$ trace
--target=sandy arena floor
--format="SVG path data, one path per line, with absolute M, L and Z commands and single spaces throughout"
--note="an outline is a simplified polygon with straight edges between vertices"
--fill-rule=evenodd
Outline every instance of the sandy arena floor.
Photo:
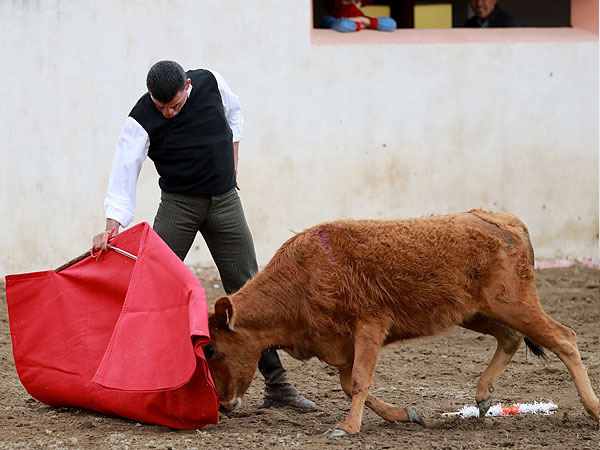
M 244 404 L 231 418 L 221 415 L 219 425 L 195 430 L 179 431 L 106 416 L 88 410 L 49 407 L 31 398 L 19 382 L 13 362 L 4 284 L 0 284 L 0 449 L 93 448 L 122 449 L 240 449 L 258 448 L 345 449 L 474 449 L 478 448 L 551 449 L 600 449 L 600 436 L 597 425 L 586 415 L 567 370 L 557 357 L 551 353 L 546 361 L 533 357 L 522 345 L 496 386 L 493 404 L 531 403 L 550 400 L 558 405 L 558 413 L 551 415 L 525 415 L 479 419 L 444 418 L 441 413 L 456 411 L 466 405 L 472 405 L 476 383 L 495 350 L 495 339 L 457 328 L 446 334 L 387 347 L 380 356 L 373 389 L 381 398 L 393 403 L 416 407 L 426 422 L 425 427 L 414 424 L 389 424 L 365 408 L 361 433 L 351 438 L 329 438 L 321 435 L 333 424 L 343 421 L 351 404 L 339 387 L 337 371 L 314 359 L 304 362 L 282 355 L 289 376 L 304 394 L 319 405 L 319 411 L 306 414 L 285 410 L 261 410 L 262 380 L 257 376 L 248 393 Z M 599 270 L 577 267 L 537 271 L 537 282 L 543 306 L 548 314 L 577 332 L 580 351 L 596 392 L 600 395 L 600 309 Z M 218 280 L 203 279 L 210 303 L 222 293 Z

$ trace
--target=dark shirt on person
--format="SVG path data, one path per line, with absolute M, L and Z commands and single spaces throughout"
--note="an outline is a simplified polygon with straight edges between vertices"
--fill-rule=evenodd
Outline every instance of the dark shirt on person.
M 497 4 L 496 4 L 494 9 L 484 22 L 479 17 L 475 16 L 468 19 L 463 26 L 470 28 L 490 28 L 513 27 L 522 27 L 523 25 L 517 20 L 513 18 Z

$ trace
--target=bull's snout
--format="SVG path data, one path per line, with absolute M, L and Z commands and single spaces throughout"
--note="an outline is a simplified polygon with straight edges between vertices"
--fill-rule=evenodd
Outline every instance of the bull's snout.
M 235 398 L 230 402 L 225 404 L 221 403 L 218 408 L 219 412 L 226 414 L 230 413 L 239 406 L 242 402 L 243 401 L 239 398 Z

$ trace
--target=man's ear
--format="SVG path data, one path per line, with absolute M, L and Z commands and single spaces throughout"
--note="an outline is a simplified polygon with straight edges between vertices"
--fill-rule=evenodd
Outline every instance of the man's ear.
M 211 319 L 211 324 L 217 328 L 224 329 L 234 330 L 234 311 L 233 306 L 229 297 L 228 296 L 224 296 L 217 299 L 214 305 L 214 314 Z

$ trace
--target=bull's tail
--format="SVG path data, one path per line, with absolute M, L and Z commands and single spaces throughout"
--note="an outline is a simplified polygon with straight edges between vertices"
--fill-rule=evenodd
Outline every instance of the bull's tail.
M 524 341 L 527 346 L 533 354 L 534 355 L 538 357 L 545 358 L 546 358 L 546 354 L 543 347 L 536 343 L 530 340 L 529 338 L 525 337 Z

